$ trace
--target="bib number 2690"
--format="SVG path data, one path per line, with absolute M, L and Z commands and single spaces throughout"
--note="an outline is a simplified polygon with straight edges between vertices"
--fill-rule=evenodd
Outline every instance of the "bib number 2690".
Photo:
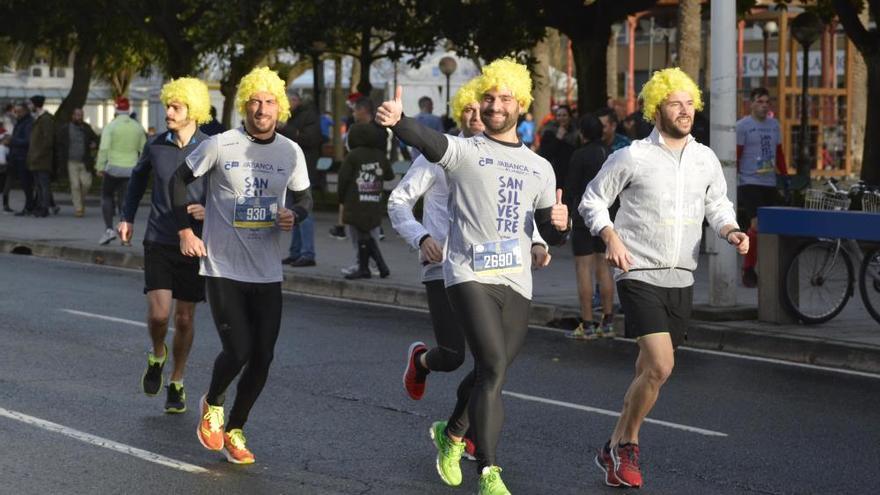
M 502 241 L 497 241 L 480 244 L 473 246 L 473 256 L 474 272 L 479 275 L 488 276 L 506 273 L 515 273 L 522 270 L 522 256 L 518 239 L 509 239 Z

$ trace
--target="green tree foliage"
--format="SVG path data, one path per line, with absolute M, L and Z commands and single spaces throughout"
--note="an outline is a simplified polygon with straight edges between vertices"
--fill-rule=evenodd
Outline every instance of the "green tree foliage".
M 143 53 L 148 48 L 140 44 L 137 32 L 117 8 L 116 2 L 109 0 L 78 1 L 60 0 L 44 0 L 37 2 L 26 0 L 4 0 L 0 5 L 0 18 L 15 21 L 2 23 L 0 34 L 30 50 L 42 50 L 49 54 L 53 63 L 66 64 L 70 54 L 73 60 L 73 82 L 69 91 L 56 112 L 56 122 L 60 124 L 67 121 L 73 109 L 85 104 L 92 78 L 97 74 L 112 72 L 111 66 L 124 58 L 126 51 L 136 48 Z
M 880 145 L 876 138 L 880 133 L 880 114 L 876 111 L 880 106 L 880 34 L 876 28 L 868 30 L 859 18 L 859 13 L 865 8 L 862 0 L 825 0 L 821 3 L 829 3 L 838 17 L 848 36 L 864 58 L 867 71 L 867 109 L 865 128 L 865 137 L 862 163 L 861 178 L 869 184 L 880 185 Z M 880 0 L 867 0 L 868 9 L 875 22 L 880 21 Z

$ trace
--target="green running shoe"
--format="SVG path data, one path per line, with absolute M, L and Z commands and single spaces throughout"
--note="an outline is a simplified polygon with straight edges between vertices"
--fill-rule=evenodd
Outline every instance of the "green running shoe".
M 145 394 L 149 396 L 153 396 L 157 395 L 162 386 L 163 380 L 162 371 L 168 356 L 167 346 L 163 344 L 165 352 L 162 358 L 156 358 L 152 352 L 148 352 L 148 365 L 142 377 L 142 387 Z
M 500 476 L 501 468 L 497 466 L 489 466 L 483 468 L 480 479 L 479 485 L 479 491 L 478 495 L 511 495 Z
M 460 467 L 460 461 L 465 448 L 465 442 L 456 442 L 449 438 L 445 431 L 447 424 L 446 420 L 433 423 L 429 431 L 432 440 L 437 450 L 436 465 L 437 471 L 444 483 L 450 486 L 457 486 L 461 484 L 462 480 L 462 475 Z

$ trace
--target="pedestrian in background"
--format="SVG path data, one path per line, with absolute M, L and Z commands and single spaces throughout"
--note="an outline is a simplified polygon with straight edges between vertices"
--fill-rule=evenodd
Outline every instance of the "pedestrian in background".
M 84 216 L 85 205 L 84 200 L 91 187 L 95 162 L 95 153 L 98 143 L 98 136 L 88 123 L 84 122 L 82 108 L 75 108 L 72 113 L 70 122 L 61 126 L 56 135 L 56 152 L 58 156 L 58 163 L 62 166 L 66 164 L 75 216 L 80 217 Z
M 277 130 L 282 135 L 290 139 L 299 145 L 304 154 L 310 182 L 313 190 L 318 181 L 316 166 L 322 141 L 320 122 L 311 105 L 303 105 L 301 96 L 294 91 L 288 95 L 291 114 L 287 122 Z M 316 266 L 316 253 L 314 239 L 314 218 L 310 216 L 303 221 L 294 225 L 289 250 L 289 256 L 281 262 L 294 267 Z
M 737 180 L 738 220 L 741 225 L 748 226 L 749 250 L 744 259 L 742 271 L 742 282 L 745 287 L 753 288 L 757 286 L 758 278 L 755 268 L 757 264 L 757 238 L 758 228 L 757 211 L 759 207 L 778 206 L 784 201 L 777 188 L 778 178 L 787 176 L 787 167 L 781 141 L 781 130 L 778 121 L 769 114 L 769 91 L 765 88 L 759 87 L 752 90 L 750 95 L 751 103 L 750 114 L 736 123 L 737 153 Z
M 210 108 L 210 115 L 211 121 L 201 124 L 199 128 L 201 132 L 209 136 L 219 134 L 227 130 L 225 126 L 217 120 L 217 111 L 213 104 Z
M 572 339 L 591 340 L 601 337 L 614 338 L 613 317 L 614 283 L 610 268 L 604 258 L 606 247 L 599 236 L 592 236 L 577 207 L 587 186 L 596 176 L 610 154 L 610 150 L 603 138 L 608 127 L 594 114 L 587 114 L 581 119 L 580 126 L 581 139 L 587 144 L 573 152 L 568 168 L 564 191 L 564 198 L 572 219 L 571 242 L 575 265 L 575 272 L 581 315 L 578 326 L 567 335 Z M 593 303 L 594 281 L 598 281 L 602 313 L 601 321 L 593 321 Z M 612 221 L 617 208 L 616 203 L 611 209 Z
M 3 192 L 3 208 L 5 212 L 9 212 L 13 211 L 9 207 L 8 194 L 7 185 L 12 181 L 10 168 L 8 164 L 9 144 L 11 141 L 11 135 L 6 132 L 0 132 L 0 184 L 0 188 Z
M 376 262 L 381 279 L 389 276 L 390 271 L 382 255 L 377 241 L 370 232 L 380 226 L 384 212 L 381 203 L 385 180 L 393 179 L 394 175 L 384 151 L 385 141 L 385 133 L 376 133 L 376 126 L 371 123 L 354 124 L 349 131 L 348 141 L 351 150 L 343 162 L 339 172 L 339 194 L 340 202 L 343 206 L 343 221 L 348 228 L 351 236 L 357 239 L 357 270 L 345 276 L 346 279 L 372 278 L 368 261 L 372 259 Z
M 13 130 L 10 145 L 9 163 L 17 175 L 25 197 L 25 203 L 23 209 L 15 214 L 15 216 L 23 216 L 30 215 L 34 209 L 33 178 L 27 166 L 27 157 L 30 144 L 30 137 L 34 121 L 27 103 L 20 102 L 15 105 L 16 122 Z
M 572 154 L 579 145 L 578 131 L 572 118 L 571 108 L 566 105 L 559 105 L 555 111 L 553 120 L 546 125 L 542 134 L 540 146 L 538 154 L 548 160 L 552 165 L 556 179 L 556 184 L 563 184 L 566 176 L 566 170 Z
M 604 108 L 597 111 L 595 115 L 599 120 L 603 126 L 601 139 L 603 143 L 608 149 L 611 153 L 631 144 L 631 140 L 624 135 L 617 133 L 618 122 L 616 113 L 612 109 Z
M 115 213 L 122 208 L 131 173 L 146 142 L 146 135 L 142 126 L 129 116 L 130 104 L 127 98 L 121 97 L 116 99 L 116 117 L 103 129 L 96 165 L 97 173 L 102 179 L 101 203 L 105 230 L 99 241 L 101 245 L 109 244 L 116 236 L 113 223 Z M 130 245 L 130 241 L 122 241 L 122 245 Z
M 26 159 L 28 171 L 32 174 L 36 188 L 36 197 L 33 215 L 37 217 L 48 217 L 51 207 L 56 214 L 58 211 L 51 194 L 50 185 L 51 176 L 53 172 L 55 155 L 54 150 L 55 131 L 54 126 L 54 116 L 44 109 L 45 97 L 41 95 L 34 95 L 30 100 L 34 108 L 34 120 Z
M 532 149 L 535 141 L 535 123 L 531 112 L 527 112 L 524 116 L 522 121 L 517 128 L 517 132 L 523 144 L 530 149 Z

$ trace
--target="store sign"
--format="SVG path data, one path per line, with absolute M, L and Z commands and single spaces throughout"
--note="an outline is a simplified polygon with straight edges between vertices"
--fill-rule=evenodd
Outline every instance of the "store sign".
M 764 57 L 763 53 L 746 53 L 743 57 L 743 77 L 763 77 L 764 73 Z M 820 50 L 809 51 L 810 76 L 817 76 L 821 74 L 822 66 L 822 58 Z M 767 60 L 768 77 L 776 77 L 778 74 L 778 52 L 768 53 Z M 845 73 L 845 50 L 838 50 L 835 58 L 836 62 L 836 73 L 839 77 Z M 802 51 L 799 51 L 797 58 L 797 74 L 802 75 Z

